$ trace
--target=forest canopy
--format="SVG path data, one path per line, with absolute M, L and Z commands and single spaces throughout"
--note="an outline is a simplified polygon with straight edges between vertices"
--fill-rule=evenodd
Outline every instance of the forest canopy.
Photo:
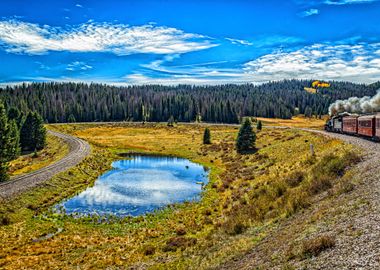
M 285 80 L 257 85 L 250 84 L 236 85 L 232 84 L 215 86 L 200 86 L 180 85 L 176 86 L 146 85 L 120 87 L 102 84 L 68 83 L 55 83 L 57 82 L 23 84 L 0 89 L 0 98 L 8 110 L 13 107 L 18 108 L 24 115 L 30 111 L 37 111 L 47 123 L 65 122 L 122 121 L 140 121 L 165 122 L 172 117 L 177 121 L 184 122 L 195 121 L 198 116 L 204 122 L 227 123 L 237 123 L 244 116 L 279 118 L 287 119 L 297 114 L 305 114 L 309 116 L 316 116 L 326 114 L 330 103 L 338 99 L 343 99 L 353 96 L 371 96 L 375 94 L 379 84 L 370 85 L 331 81 L 328 88 L 320 88 L 317 95 L 304 91 L 304 87 L 311 87 L 313 80 Z

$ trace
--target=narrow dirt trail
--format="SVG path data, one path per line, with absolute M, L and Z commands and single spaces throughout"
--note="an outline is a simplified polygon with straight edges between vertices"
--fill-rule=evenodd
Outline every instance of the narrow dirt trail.
M 340 134 L 328 133 L 323 131 L 303 129 L 301 130 L 317 133 L 327 137 L 333 137 L 361 148 L 364 152 L 364 159 L 356 167 L 357 172 L 356 176 L 360 181 L 351 192 L 342 194 L 328 202 L 317 203 L 309 209 L 290 218 L 277 227 L 259 244 L 246 254 L 222 265 L 219 269 L 337 269 L 380 269 L 380 144 L 360 138 Z M 324 234 L 333 235 L 337 240 L 334 248 L 323 251 L 319 256 L 303 260 L 295 259 L 287 261 L 286 253 L 292 243 L 299 245 L 306 236 L 317 236 Z M 323 216 L 314 221 L 315 215 L 321 213 L 322 208 Z
M 57 174 L 66 170 L 76 165 L 82 161 L 89 154 L 91 150 L 90 145 L 85 141 L 81 139 L 62 133 L 48 130 L 48 133 L 62 139 L 63 141 L 69 145 L 69 152 L 66 156 L 54 163 L 50 165 L 33 172 L 15 177 L 8 181 L 0 184 L 0 197 L 4 199 L 10 198 L 27 190 L 36 186 L 41 183 L 50 179 Z

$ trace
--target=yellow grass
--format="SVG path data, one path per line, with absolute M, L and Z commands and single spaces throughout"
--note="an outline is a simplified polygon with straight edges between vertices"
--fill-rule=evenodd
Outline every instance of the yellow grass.
M 47 143 L 46 147 L 42 150 L 38 152 L 38 156 L 34 158 L 34 153 L 30 153 L 22 155 L 18 158 L 10 162 L 9 173 L 12 176 L 28 173 L 40 169 L 53 163 L 57 161 L 63 157 L 67 154 L 69 150 L 68 145 L 58 138 L 54 136 L 47 134 Z
M 258 117 L 257 119 L 262 121 L 264 125 L 271 126 L 282 126 L 287 127 L 306 128 L 319 129 L 323 129 L 327 119 L 327 116 L 322 117 L 322 119 L 318 119 L 314 117 L 310 118 L 305 117 L 301 115 L 299 116 L 295 116 L 290 119 L 267 118 Z

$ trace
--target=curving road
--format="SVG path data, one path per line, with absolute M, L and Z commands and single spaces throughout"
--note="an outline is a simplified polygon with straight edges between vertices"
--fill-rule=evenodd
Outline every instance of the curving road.
M 0 197 L 4 199 L 10 198 L 17 194 L 21 193 L 27 190 L 40 184 L 41 183 L 50 179 L 57 174 L 66 170 L 78 164 L 90 153 L 91 149 L 89 144 L 85 141 L 75 137 L 65 134 L 49 130 L 48 133 L 62 139 L 66 143 L 69 145 L 69 153 L 65 157 L 54 163 L 50 165 L 33 172 L 27 174 L 14 177 L 10 180 L 6 182 L 0 184 Z

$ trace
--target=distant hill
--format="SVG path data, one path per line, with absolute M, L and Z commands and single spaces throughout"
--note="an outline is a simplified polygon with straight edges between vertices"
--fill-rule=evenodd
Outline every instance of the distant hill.
M 167 121 L 172 115 L 176 121 L 193 122 L 199 114 L 204 122 L 237 123 L 242 116 L 252 116 L 287 119 L 298 113 L 309 115 L 326 115 L 329 104 L 338 99 L 345 99 L 352 96 L 374 95 L 380 86 L 380 82 L 369 85 L 345 82 L 329 81 L 329 88 L 320 88 L 316 94 L 309 93 L 304 89 L 311 86 L 313 81 L 305 80 L 285 80 L 257 85 L 248 84 L 240 85 L 196 86 L 183 85 L 175 86 L 146 85 L 138 86 L 119 87 L 101 84 L 65 83 L 40 83 L 26 84 L 0 89 L 0 98 L 5 104 L 7 108 L 16 107 L 25 113 L 29 110 L 36 110 L 50 123 L 56 122 L 119 121 Z

